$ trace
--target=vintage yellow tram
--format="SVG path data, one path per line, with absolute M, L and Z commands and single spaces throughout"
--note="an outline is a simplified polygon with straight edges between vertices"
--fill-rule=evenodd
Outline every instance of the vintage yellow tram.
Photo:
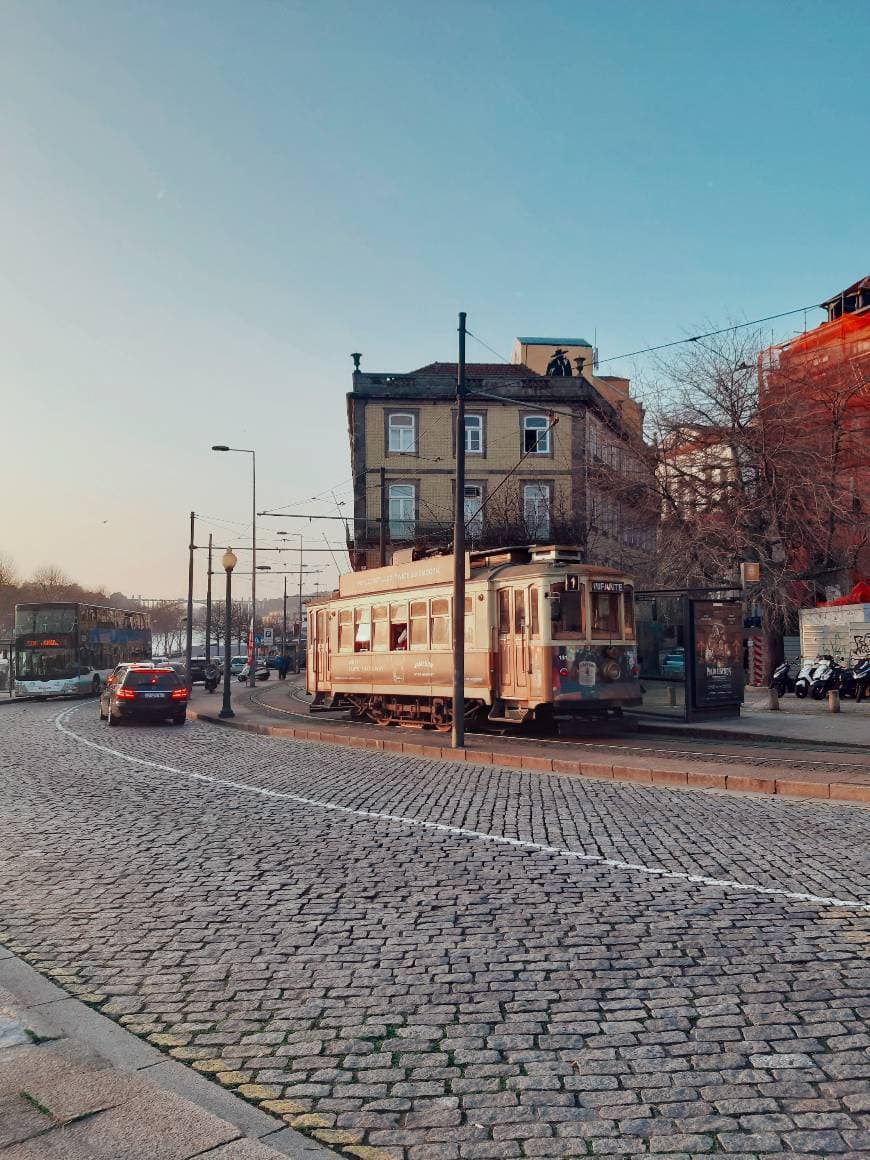
M 466 561 L 465 632 L 465 718 L 518 723 L 533 720 L 549 725 L 564 718 L 605 717 L 642 701 L 637 669 L 632 579 L 613 569 L 581 562 L 580 550 L 558 546 L 529 546 L 471 552 Z M 311 604 L 308 610 L 307 690 L 313 695 L 312 711 L 345 707 L 356 717 L 382 723 L 448 729 L 452 713 L 452 556 L 433 556 L 340 576 L 339 593 Z

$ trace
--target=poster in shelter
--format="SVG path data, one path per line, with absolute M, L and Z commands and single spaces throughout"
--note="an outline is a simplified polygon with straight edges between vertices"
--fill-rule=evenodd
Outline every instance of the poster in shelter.
M 693 605 L 695 686 L 694 693 L 694 705 L 698 708 L 709 708 L 743 702 L 742 638 L 743 634 L 742 612 L 739 604 L 710 601 L 694 601 Z

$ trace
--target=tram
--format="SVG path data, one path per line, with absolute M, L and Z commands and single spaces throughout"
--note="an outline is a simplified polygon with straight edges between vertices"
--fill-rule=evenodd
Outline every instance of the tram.
M 464 625 L 465 669 L 465 720 L 518 724 L 533 721 L 555 728 L 560 721 L 619 716 L 625 706 L 640 705 L 632 579 L 618 570 L 582 562 L 579 548 L 535 545 L 467 553 Z M 447 730 L 452 724 L 452 555 L 394 561 L 390 566 L 341 575 L 338 593 L 309 604 L 306 684 L 313 711 L 349 707 L 353 718 L 384 724 Z

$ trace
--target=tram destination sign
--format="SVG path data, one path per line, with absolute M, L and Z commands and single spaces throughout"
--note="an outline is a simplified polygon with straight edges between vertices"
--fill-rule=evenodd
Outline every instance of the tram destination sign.
M 594 593 L 620 593 L 624 591 L 624 581 L 598 580 L 593 580 L 591 583 L 591 591 Z
M 343 598 L 453 582 L 453 556 L 439 556 L 389 566 L 342 574 L 339 578 L 339 595 Z M 465 578 L 470 578 L 470 557 L 466 553 L 465 568 Z

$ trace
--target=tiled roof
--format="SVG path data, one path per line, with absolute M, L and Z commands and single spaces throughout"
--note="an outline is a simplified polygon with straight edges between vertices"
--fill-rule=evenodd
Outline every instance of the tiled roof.
M 524 364 L 500 364 L 466 363 L 466 376 L 477 378 L 504 378 L 511 379 L 544 377 L 539 375 Z M 440 377 L 449 377 L 456 380 L 459 364 L 435 362 L 411 372 L 415 376 Z
M 834 295 L 820 305 L 826 306 L 837 301 L 843 296 L 849 296 L 860 292 L 860 291 L 870 289 L 870 275 L 858 280 L 850 286 Z

